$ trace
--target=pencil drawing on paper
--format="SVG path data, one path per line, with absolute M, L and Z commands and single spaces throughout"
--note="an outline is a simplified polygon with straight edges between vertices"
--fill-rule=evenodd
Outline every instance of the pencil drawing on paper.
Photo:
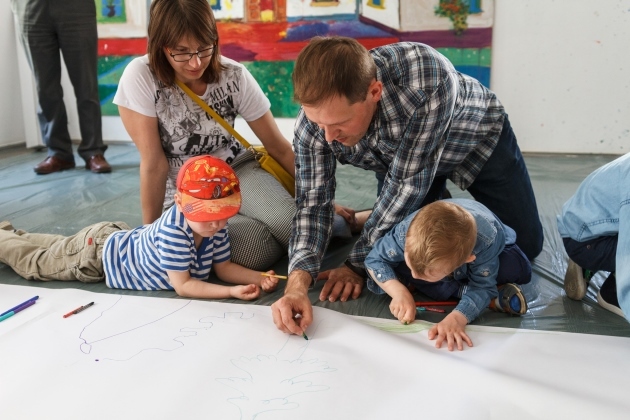
M 228 370 L 215 377 L 215 381 L 226 389 L 226 403 L 237 408 L 241 419 L 252 420 L 263 413 L 274 411 L 299 409 L 302 395 L 329 391 L 334 380 L 327 375 L 338 371 L 326 361 L 306 356 L 308 349 L 314 343 L 297 336 L 283 336 L 283 341 L 270 344 L 271 348 L 265 350 L 259 346 L 246 347 L 237 353 L 230 353 L 229 358 L 215 359 L 216 366 L 226 366 Z M 119 297 L 79 331 L 80 352 L 98 361 L 129 362 L 141 355 L 147 355 L 151 352 L 172 352 L 194 343 L 201 343 L 202 334 L 211 330 L 213 335 L 222 336 L 222 330 L 228 328 L 233 332 L 245 326 L 241 323 L 255 319 L 256 312 L 222 311 L 215 315 L 204 314 L 196 320 L 196 326 L 190 325 L 191 301 L 182 301 L 158 311 L 139 311 L 132 301 Z M 317 326 L 313 325 L 310 330 L 316 331 Z M 182 327 L 182 322 L 189 325 Z
M 303 357 L 311 343 L 297 336 L 288 336 L 284 345 L 276 354 L 261 354 L 251 357 L 242 356 L 231 360 L 231 364 L 237 369 L 238 375 L 215 379 L 220 383 L 238 392 L 240 394 L 227 400 L 239 409 L 241 420 L 252 420 L 262 413 L 280 410 L 290 410 L 299 409 L 300 394 L 320 392 L 329 390 L 330 386 L 325 383 L 325 375 L 338 371 L 326 362 L 315 358 L 309 359 Z
M 199 332 L 208 330 L 212 327 L 212 323 L 208 323 L 202 327 L 186 327 L 175 329 L 165 329 L 161 322 L 187 307 L 192 301 L 183 302 L 180 307 L 168 311 L 158 316 L 150 316 L 145 319 L 131 306 L 125 306 L 122 296 L 109 307 L 101 312 L 101 314 L 82 329 L 79 335 L 81 341 L 80 350 L 85 354 L 96 354 L 99 345 L 106 345 L 107 357 L 99 356 L 98 361 L 127 361 L 146 351 L 162 351 L 169 352 L 184 347 L 186 338 L 197 336 Z M 122 330 L 116 327 L 121 325 L 126 327 Z M 165 335 L 170 338 L 164 339 Z

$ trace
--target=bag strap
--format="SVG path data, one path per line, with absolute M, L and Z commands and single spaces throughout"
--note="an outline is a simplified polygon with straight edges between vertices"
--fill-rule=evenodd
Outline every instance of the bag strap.
M 253 150 L 252 146 L 228 123 L 206 103 L 197 95 L 181 81 L 176 79 L 175 81 L 178 86 L 195 102 L 235 138 L 239 141 L 244 145 L 246 149 L 254 151 Z

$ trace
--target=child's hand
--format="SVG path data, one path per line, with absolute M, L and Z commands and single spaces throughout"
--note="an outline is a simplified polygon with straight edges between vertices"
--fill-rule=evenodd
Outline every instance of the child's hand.
M 267 292 L 271 292 L 275 290 L 278 284 L 279 280 L 277 277 L 271 277 L 263 276 L 263 280 L 262 278 L 260 285 L 261 286 L 263 291 Z M 271 275 L 273 275 L 272 276 L 276 274 L 274 270 L 270 270 L 265 273 Z
M 414 321 L 416 313 L 416 309 L 415 302 L 411 293 L 407 290 L 405 286 L 399 283 L 400 287 L 398 288 L 391 294 L 392 300 L 389 306 L 391 312 L 402 324 L 408 324 Z
M 260 289 L 257 285 L 253 284 L 249 284 L 247 285 L 242 285 L 232 286 L 230 289 L 230 293 L 232 297 L 244 300 L 252 300 L 258 298 L 260 294 Z
M 458 350 L 463 350 L 463 341 L 470 347 L 474 346 L 471 340 L 465 332 L 465 327 L 468 322 L 465 316 L 460 311 L 453 311 L 442 321 L 431 328 L 428 333 L 428 337 L 431 341 L 437 338 L 436 344 L 436 348 L 441 348 L 442 343 L 446 340 L 449 351 L 453 351 L 456 343 Z

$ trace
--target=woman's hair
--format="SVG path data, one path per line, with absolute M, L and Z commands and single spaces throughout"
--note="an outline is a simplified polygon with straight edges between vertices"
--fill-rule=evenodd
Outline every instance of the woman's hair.
M 294 88 L 294 99 L 297 103 L 316 106 L 327 100 L 337 96 L 346 97 L 350 104 L 364 101 L 367 95 L 370 84 L 376 77 L 376 65 L 368 51 L 358 42 L 354 39 L 345 37 L 333 36 L 335 37 L 314 37 L 300 53 L 297 58 L 292 76 Z
M 472 254 L 477 238 L 477 230 L 476 223 L 472 215 L 462 207 L 454 203 L 445 201 L 436 201 L 420 209 L 410 224 L 406 237 L 405 250 L 407 252 L 408 262 L 415 273 L 422 274 L 437 266 L 456 268 L 463 264 Z
M 148 44 L 149 66 L 159 80 L 168 86 L 173 85 L 175 80 L 175 72 L 164 51 L 164 47 L 174 48 L 181 40 L 187 37 L 195 40 L 203 45 L 214 45 L 214 50 L 208 66 L 201 77 L 201 80 L 207 83 L 214 83 L 218 82 L 223 67 L 220 61 L 219 37 L 214 16 L 207 0 L 155 0 L 151 3 L 148 28 Z

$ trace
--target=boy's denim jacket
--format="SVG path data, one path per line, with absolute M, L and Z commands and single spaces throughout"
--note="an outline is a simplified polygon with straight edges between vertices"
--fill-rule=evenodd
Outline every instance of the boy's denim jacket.
M 462 265 L 452 273 L 454 279 L 460 281 L 468 281 L 467 288 L 455 309 L 463 314 L 470 324 L 489 305 L 491 298 L 498 295 L 496 280 L 499 267 L 499 255 L 506 245 L 514 244 L 516 240 L 516 234 L 513 229 L 505 225 L 488 209 L 482 204 L 473 200 L 465 199 L 448 199 L 452 202 L 462 207 L 472 214 L 477 224 L 477 240 L 472 253 L 477 257 L 473 262 Z M 410 224 L 417 211 L 408 216 L 401 222 L 375 243 L 365 262 L 365 266 L 368 272 L 367 288 L 371 291 L 378 294 L 385 293 L 373 279 L 382 282 L 393 279 L 397 279 L 394 269 L 399 264 L 405 264 L 404 255 L 406 236 Z
M 581 183 L 576 192 L 564 205 L 561 214 L 557 216 L 558 230 L 562 238 L 570 238 L 576 241 L 581 242 L 604 236 L 618 236 L 616 256 L 616 278 L 618 301 L 626 317 L 630 321 L 630 152 L 599 168 L 592 173 Z

